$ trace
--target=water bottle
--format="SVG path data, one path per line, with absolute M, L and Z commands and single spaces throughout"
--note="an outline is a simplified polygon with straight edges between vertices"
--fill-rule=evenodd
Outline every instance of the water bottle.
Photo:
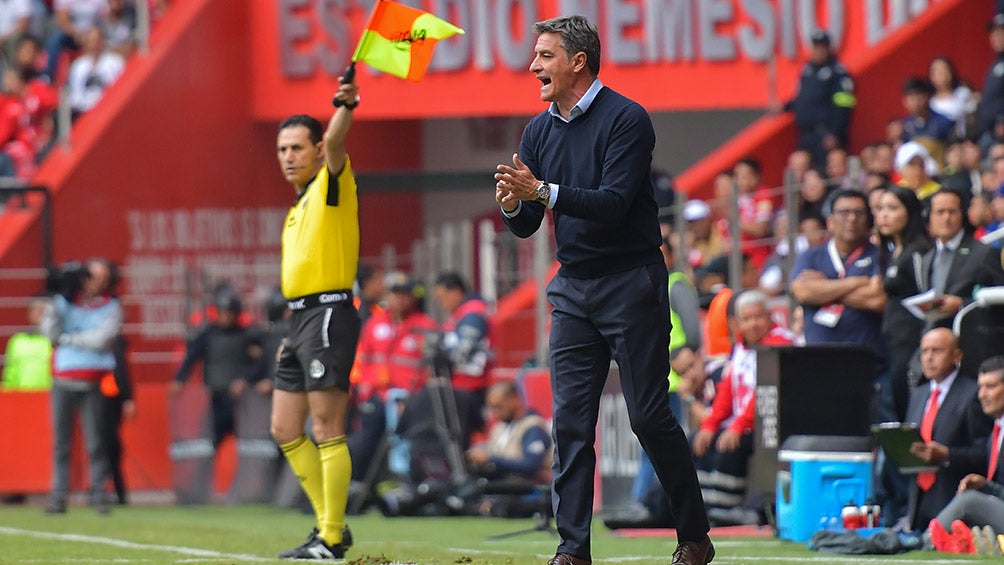
M 880 521 L 881 507 L 872 499 L 867 499 L 864 505 L 861 506 L 861 513 L 863 518 L 864 526 L 870 528 L 878 527 Z
M 861 509 L 851 500 L 841 509 L 841 517 L 843 524 L 845 530 L 850 530 L 862 527 L 863 523 L 863 517 Z

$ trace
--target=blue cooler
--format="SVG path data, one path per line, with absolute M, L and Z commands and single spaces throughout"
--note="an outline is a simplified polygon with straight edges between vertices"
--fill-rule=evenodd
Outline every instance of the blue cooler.
M 799 542 L 807 541 L 819 529 L 832 526 L 843 528 L 839 512 L 850 500 L 860 507 L 868 499 L 873 497 L 873 455 L 868 437 L 822 436 L 794 435 L 784 441 L 778 454 L 778 470 L 776 482 L 777 508 L 777 523 L 781 539 Z

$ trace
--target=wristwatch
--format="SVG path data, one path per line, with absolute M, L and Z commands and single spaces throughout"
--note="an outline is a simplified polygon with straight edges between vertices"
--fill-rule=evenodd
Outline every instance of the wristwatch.
M 535 190 L 537 196 L 536 201 L 546 206 L 549 204 L 551 190 L 550 186 L 547 182 L 541 181 Z

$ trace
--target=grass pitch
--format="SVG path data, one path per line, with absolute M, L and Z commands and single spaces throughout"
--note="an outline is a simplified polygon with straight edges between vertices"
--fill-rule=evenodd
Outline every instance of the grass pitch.
M 274 558 L 276 552 L 300 544 L 313 525 L 310 516 L 265 506 L 211 507 L 140 506 L 115 508 L 110 516 L 100 516 L 87 507 L 71 507 L 67 515 L 45 516 L 40 506 L 22 506 L 0 506 L 0 564 L 96 563 L 151 564 L 182 563 L 285 563 Z M 542 565 L 554 553 L 556 539 L 541 531 L 495 541 L 486 539 L 492 535 L 532 527 L 532 520 L 510 520 L 483 518 L 385 518 L 375 513 L 349 518 L 356 542 L 344 562 L 350 565 L 429 564 Z M 994 560 L 972 556 L 957 556 L 926 552 L 913 552 L 897 556 L 845 556 L 810 552 L 805 545 L 770 539 L 717 539 L 715 564 L 789 565 L 807 563 L 823 565 L 925 563 L 955 564 Z M 596 521 L 593 532 L 593 560 L 599 564 L 668 564 L 676 539 L 626 539 L 611 532 Z

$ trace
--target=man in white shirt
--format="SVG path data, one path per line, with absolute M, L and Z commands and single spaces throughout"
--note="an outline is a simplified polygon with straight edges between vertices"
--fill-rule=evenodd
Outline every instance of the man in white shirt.
M 94 26 L 84 36 L 84 53 L 71 64 L 67 85 L 70 106 L 74 119 L 94 107 L 103 96 L 105 91 L 124 71 L 125 59 L 119 54 L 106 49 L 104 34 L 100 26 Z

